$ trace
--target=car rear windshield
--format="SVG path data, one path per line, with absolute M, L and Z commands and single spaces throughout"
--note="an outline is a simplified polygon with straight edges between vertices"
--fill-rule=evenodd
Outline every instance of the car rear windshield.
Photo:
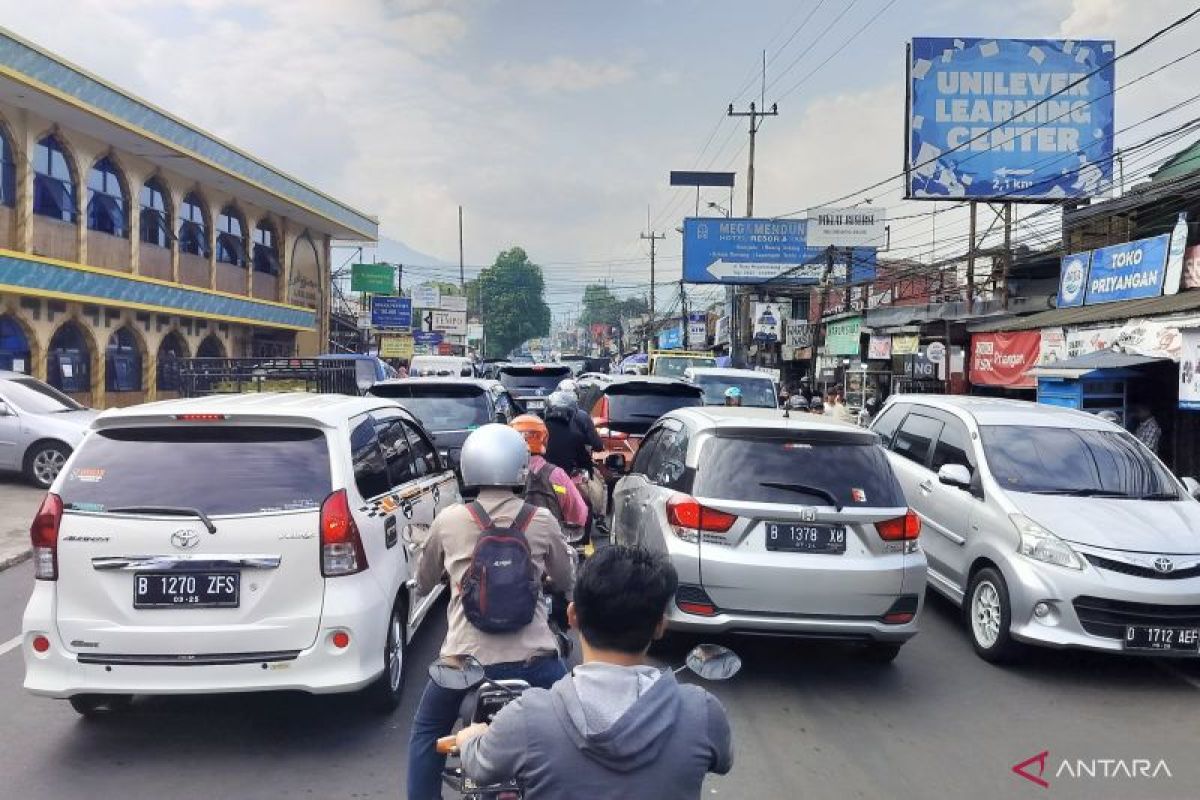
M 209 425 L 113 429 L 95 433 L 84 442 L 59 492 L 67 509 L 98 511 L 124 507 L 182 507 L 199 509 L 209 515 L 244 514 L 317 509 L 332 490 L 328 449 L 323 432 L 311 428 L 228 426 Z
M 484 388 L 472 385 L 462 385 L 378 384 L 369 392 L 375 396 L 396 399 L 400 404 L 418 418 L 427 430 L 437 432 L 469 429 L 491 422 L 488 403 Z
M 778 405 L 773 382 L 768 379 L 715 375 L 699 375 L 692 381 L 703 389 L 705 405 L 723 405 L 725 401 L 725 393 L 728 389 L 736 387 L 741 391 L 742 406 L 774 408 Z
M 902 490 L 881 447 L 864 437 L 848 438 L 840 434 L 836 436 L 772 437 L 748 435 L 718 436 L 703 445 L 693 489 L 696 496 L 795 505 L 835 505 L 830 500 L 847 507 L 899 508 L 906 505 Z
M 1024 492 L 1132 497 L 1177 495 L 1178 491 L 1169 475 L 1141 446 L 1133 437 L 1122 432 L 1048 427 L 1032 429 L 1026 426 L 980 426 L 980 432 L 986 461 L 996 481 L 1005 489 Z
M 655 376 L 670 377 L 682 377 L 685 371 L 691 367 L 699 368 L 716 366 L 715 358 L 666 356 L 656 356 L 652 372 Z
M 42 382 L 30 377 L 23 377 L 0 382 L 5 396 L 17 409 L 31 413 L 47 413 L 66 412 L 80 410 L 84 407 L 65 394 Z
M 702 405 L 702 396 L 698 388 L 687 386 L 658 386 L 651 384 L 634 383 L 611 385 L 606 392 L 608 404 L 607 416 L 609 428 L 616 431 L 643 435 L 656 420 L 664 414 L 679 408 Z
M 503 386 L 517 394 L 521 394 L 523 390 L 531 390 L 542 389 L 544 394 L 553 391 L 562 380 L 571 377 L 571 371 L 568 366 L 556 366 L 504 367 L 500 373 L 500 380 Z

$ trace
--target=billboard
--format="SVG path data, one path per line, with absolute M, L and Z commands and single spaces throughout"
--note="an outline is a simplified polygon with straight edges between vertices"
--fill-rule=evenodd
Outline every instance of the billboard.
M 438 287 L 434 286 L 418 286 L 413 288 L 412 293 L 413 306 L 419 308 L 436 309 L 440 308 L 440 291 Z
M 882 247 L 886 242 L 886 209 L 871 207 L 852 207 L 848 208 L 814 208 L 807 211 L 807 245 L 815 247 L 847 247 L 859 246 Z
M 779 303 L 771 302 L 755 302 L 753 306 L 753 337 L 756 342 L 776 342 L 780 340 L 784 331 L 785 320 L 782 307 Z
M 1061 262 L 1058 307 L 1063 308 L 1156 297 L 1162 295 L 1171 234 L 1163 234 L 1158 236 L 1065 256 Z
M 1028 201 L 1085 198 L 1108 193 L 1112 182 L 1113 143 L 1114 45 L 1113 41 L 929 37 L 912 39 L 908 74 L 907 197 L 915 199 L 1010 199 Z M 1094 75 L 1074 84 L 1094 70 Z
M 414 342 L 411 335 L 388 335 L 380 337 L 378 354 L 380 358 L 411 359 L 414 354 Z
M 351 291 L 386 294 L 393 294 L 396 290 L 396 284 L 395 280 L 396 272 L 394 267 L 388 264 L 359 264 L 351 264 Z
M 732 285 L 760 284 L 769 282 L 796 285 L 813 285 L 819 283 L 828 269 L 832 283 L 845 283 L 849 274 L 851 282 L 860 283 L 874 279 L 876 263 L 876 249 L 872 247 L 839 248 L 833 252 L 833 266 L 830 271 L 828 248 L 811 246 L 807 240 L 808 219 L 721 218 L 688 218 L 684 220 L 683 279 L 691 283 L 716 283 Z
M 664 350 L 677 349 L 681 349 L 683 345 L 683 331 L 681 326 L 677 324 L 672 327 L 662 330 L 658 335 L 658 348 Z
M 1027 371 L 1038 364 L 1040 353 L 1040 331 L 1026 331 L 1026 332 L 973 334 L 971 342 L 970 382 L 975 385 L 1000 386 L 1014 388 L 1036 388 L 1036 379 Z
M 391 328 L 406 329 L 411 328 L 412 324 L 411 302 L 409 298 L 381 295 L 376 295 L 371 298 L 371 326 L 375 328 Z

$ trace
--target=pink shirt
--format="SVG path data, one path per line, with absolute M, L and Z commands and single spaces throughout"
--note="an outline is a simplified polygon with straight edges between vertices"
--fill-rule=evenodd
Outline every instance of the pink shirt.
M 570 525 L 579 526 L 586 524 L 588 509 L 578 489 L 567 473 L 556 465 L 550 474 L 550 480 L 554 487 L 558 498 L 565 522 Z M 529 468 L 532 472 L 539 470 L 547 463 L 543 456 L 538 454 L 532 454 L 530 460 Z

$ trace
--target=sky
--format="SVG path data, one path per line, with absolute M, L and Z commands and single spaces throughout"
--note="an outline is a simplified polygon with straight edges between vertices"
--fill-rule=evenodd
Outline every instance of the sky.
M 407 261 L 409 277 L 457 279 L 457 207 L 463 206 L 467 276 L 508 247 L 519 244 L 545 269 L 552 312 L 571 313 L 586 283 L 605 280 L 619 294 L 644 293 L 649 279 L 647 243 L 638 236 L 649 227 L 668 236 L 659 244 L 659 308 L 678 293 L 681 240 L 674 228 L 694 210 L 695 194 L 666 185 L 671 169 L 737 170 L 734 211 L 745 212 L 746 120 L 724 117 L 730 101 L 740 110 L 761 94 L 780 114 L 765 121 L 757 141 L 755 215 L 781 215 L 820 205 L 896 175 L 902 164 L 905 41 L 923 35 L 1116 39 L 1118 53 L 1194 7 L 1184 0 L 823 0 L 609 0 L 597 3 L 533 0 L 0 0 L 4 26 L 380 219 L 381 247 L 366 257 Z M 930 203 L 902 202 L 900 181 L 861 193 L 896 219 L 918 213 L 926 216 L 893 224 L 893 254 L 926 258 L 962 252 L 965 214 L 954 208 L 929 220 Z M 1192 95 L 1196 62 L 1188 61 L 1117 93 L 1117 129 Z M 1193 50 L 1200 35 L 1200 20 L 1118 65 L 1118 84 Z M 1118 137 L 1118 147 L 1195 116 L 1191 106 Z M 729 203 L 726 190 L 711 190 L 700 202 Z M 765 94 L 759 76 L 765 49 L 767 62 Z M 1030 221 L 1027 236 L 1050 235 Z M 698 288 L 694 302 L 714 295 Z

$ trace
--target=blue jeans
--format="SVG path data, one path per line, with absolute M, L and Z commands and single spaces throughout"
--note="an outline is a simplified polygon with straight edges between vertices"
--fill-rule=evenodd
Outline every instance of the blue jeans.
M 467 692 L 443 688 L 429 680 L 426 686 L 419 704 L 411 731 L 408 756 L 407 800 L 440 800 L 442 783 L 441 777 L 446 758 L 435 751 L 437 738 L 450 734 L 459 715 L 460 707 Z M 520 662 L 489 665 L 485 667 L 486 676 L 494 680 L 519 679 L 527 681 L 531 686 L 548 689 L 566 674 L 566 667 L 559 657 L 544 657 L 527 664 Z

